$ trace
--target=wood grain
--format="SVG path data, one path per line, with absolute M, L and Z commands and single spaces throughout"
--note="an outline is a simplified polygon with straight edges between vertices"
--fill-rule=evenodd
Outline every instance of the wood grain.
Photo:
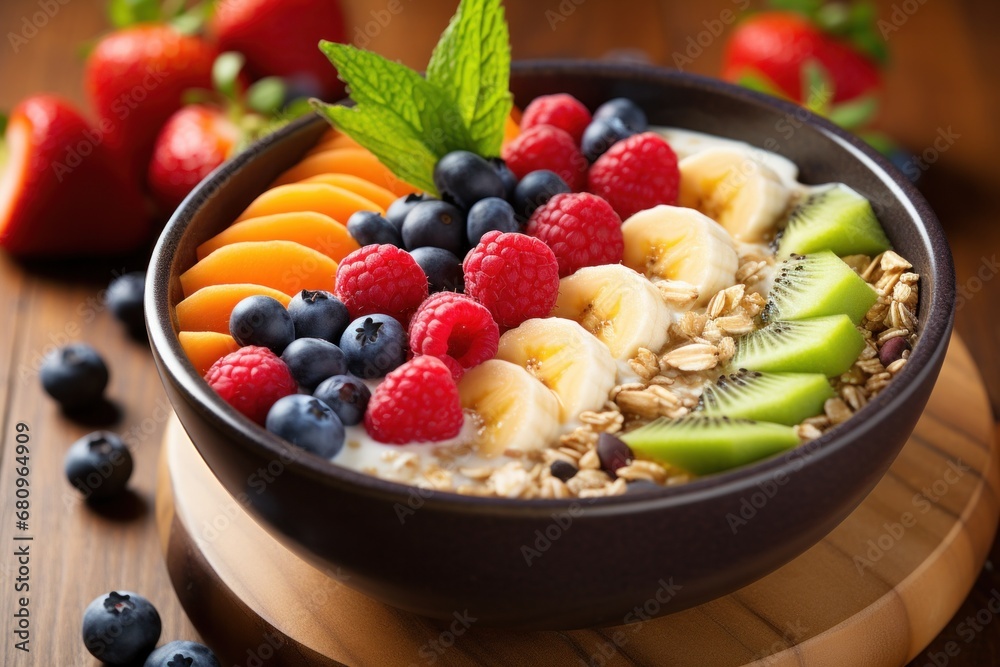
M 1000 513 L 1000 461 L 984 387 L 968 382 L 975 369 L 963 344 L 954 340 L 941 377 L 914 434 L 886 476 L 862 505 L 822 542 L 776 572 L 731 595 L 675 615 L 626 626 L 560 633 L 518 633 L 430 621 L 386 607 L 350 589 L 346 583 L 299 560 L 243 512 L 216 480 L 176 420 L 168 427 L 160 474 L 158 517 L 171 577 L 192 619 L 228 663 L 237 661 L 273 637 L 281 637 L 269 663 L 277 667 L 333 665 L 406 665 L 431 658 L 440 665 L 505 664 L 572 664 L 583 654 L 585 664 L 644 665 L 670 664 L 728 666 L 751 664 L 792 665 L 899 665 L 914 657 L 942 629 L 965 598 L 988 552 Z M 220 615 L 236 620 L 222 625 L 215 621 Z
M 46 267 L 21 265 L 0 257 L 0 490 L 0 508 L 11 503 L 13 424 L 25 420 L 33 429 L 32 512 L 37 557 L 33 562 L 33 654 L 15 653 L 6 639 L 0 652 L 4 665 L 93 665 L 79 642 L 79 620 L 84 604 L 108 587 L 132 586 L 155 600 L 164 618 L 164 640 L 197 636 L 181 610 L 162 565 L 152 514 L 156 451 L 165 424 L 155 418 L 164 395 L 147 354 L 123 334 L 104 312 L 89 321 L 82 314 L 120 265 Z M 1000 21 L 1000 5 L 993 0 L 926 1 L 887 37 L 894 58 L 888 74 L 881 123 L 902 145 L 917 153 L 930 149 L 939 132 L 949 127 L 961 136 L 925 170 L 921 185 L 945 226 L 955 254 L 960 285 L 968 296 L 958 312 L 957 324 L 988 387 L 994 410 L 1000 405 L 1000 357 L 995 314 L 1000 311 L 1000 287 L 994 257 L 1000 249 L 1000 172 L 994 166 L 1000 150 L 1000 88 L 995 71 L 1000 49 L 994 30 Z M 133 485 L 146 507 L 138 518 L 126 521 L 96 514 L 75 502 L 61 474 L 61 456 L 70 442 L 93 428 L 68 422 L 42 394 L 31 371 L 37 355 L 61 333 L 92 343 L 108 355 L 114 377 L 110 393 L 125 412 L 112 429 L 127 432 L 138 425 L 142 438 L 134 448 L 137 464 Z M 705 0 L 696 3 L 665 0 L 505 0 L 511 21 L 514 57 L 567 56 L 603 57 L 610 51 L 638 49 L 665 66 L 726 9 L 740 9 L 743 0 Z M 81 44 L 105 31 L 104 0 L 61 0 L 58 12 L 16 51 L 10 41 L 40 9 L 39 0 L 3 0 L 0 9 L 0 109 L 11 109 L 24 95 L 53 91 L 83 105 Z M 1000 622 L 970 625 L 1000 587 L 1000 574 L 987 567 L 957 614 L 913 664 L 923 667 L 954 642 L 959 655 L 947 656 L 949 666 L 1000 665 Z M 451 0 L 400 0 L 405 10 L 372 37 L 368 47 L 421 67 L 455 3 Z M 13 602 L 10 548 L 0 556 L 0 629 L 6 638 Z M 353 36 L 389 4 L 387 0 L 346 1 Z M 686 69 L 707 75 L 718 72 L 724 38 L 713 39 Z M 889 21 L 899 0 L 878 0 L 879 17 Z M 6 510 L 0 518 L 0 540 L 10 540 L 12 516 Z M 688 633 L 714 620 L 690 621 Z M 551 27 L 545 12 L 565 17 Z M 1000 560 L 1000 544 L 993 544 L 991 562 Z M 719 646 L 740 646 L 734 637 Z M 142 267 L 141 257 L 127 266 Z

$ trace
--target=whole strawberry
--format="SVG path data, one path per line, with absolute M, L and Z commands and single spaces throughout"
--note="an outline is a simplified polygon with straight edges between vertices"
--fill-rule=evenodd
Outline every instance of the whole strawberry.
M 627 138 L 615 144 L 593 164 L 588 175 L 588 190 L 608 201 L 623 221 L 638 212 L 662 204 L 675 205 L 677 200 L 680 176 L 677 157 L 667 142 L 656 133 L 648 132 Z
M 797 102 L 826 107 L 877 92 L 882 82 L 878 64 L 884 50 L 881 40 L 870 33 L 874 30 L 871 20 L 863 19 L 850 26 L 823 26 L 825 13 L 810 17 L 801 13 L 786 11 L 773 11 L 756 14 L 735 29 L 726 45 L 722 74 L 725 79 L 775 91 Z M 806 70 L 808 66 L 822 67 L 821 77 L 830 90 L 811 90 L 803 86 L 811 79 Z
M 212 65 L 217 55 L 215 48 L 200 38 L 183 34 L 173 27 L 165 24 L 144 24 L 111 33 L 99 41 L 88 58 L 85 71 L 85 87 L 92 106 L 95 110 L 108 148 L 128 174 L 138 182 L 144 178 L 158 133 L 173 113 L 182 106 L 184 94 L 191 89 L 212 89 Z
M 202 105 L 194 105 L 179 110 L 171 117 L 158 136 L 149 167 L 148 182 L 151 193 L 166 210 L 173 210 L 202 179 L 219 166 L 231 155 L 240 138 L 240 132 L 229 116 L 219 109 Z
M 57 97 L 42 95 L 25 99 L 12 113 L 6 132 L 7 157 L 5 175 L 0 190 L 0 246 L 14 255 L 36 257 L 111 255 L 133 251 L 150 237 L 151 225 L 146 206 L 136 186 L 124 177 L 106 145 L 106 137 L 67 102 Z
M 338 80 L 336 70 L 316 46 L 321 41 L 346 42 L 345 21 L 338 0 L 227 0 L 218 3 L 209 29 L 222 49 L 241 52 L 245 55 L 250 72 L 254 77 L 277 76 L 284 77 L 294 91 L 302 95 L 316 96 L 332 101 L 342 96 L 343 84 Z

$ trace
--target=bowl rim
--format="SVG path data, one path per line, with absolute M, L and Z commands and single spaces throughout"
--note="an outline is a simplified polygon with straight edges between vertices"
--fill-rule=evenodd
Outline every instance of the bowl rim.
M 470 496 L 448 491 L 434 491 L 361 473 L 294 447 L 237 412 L 210 388 L 184 354 L 172 321 L 169 282 L 173 251 L 186 231 L 196 211 L 246 165 L 271 146 L 324 120 L 314 114 L 298 120 L 263 139 L 214 171 L 189 194 L 170 219 L 156 243 L 148 270 L 145 316 L 151 344 L 161 370 L 194 409 L 215 428 L 266 457 L 279 458 L 300 475 L 389 502 L 405 504 L 418 494 L 422 504 L 453 512 L 488 513 L 497 516 L 541 516 L 587 504 L 590 513 L 654 510 L 693 503 L 739 490 L 754 490 L 757 484 L 802 469 L 805 459 L 822 460 L 857 436 L 872 430 L 889 410 L 905 409 L 904 403 L 933 370 L 935 357 L 943 354 L 949 340 L 955 313 L 955 276 L 951 253 L 943 229 L 928 203 L 906 176 L 859 138 L 798 105 L 710 77 L 650 65 L 575 59 L 545 59 L 513 62 L 512 73 L 526 75 L 588 74 L 692 88 L 731 98 L 736 102 L 797 118 L 843 148 L 886 186 L 895 198 L 894 204 L 904 206 L 930 256 L 929 268 L 935 287 L 925 305 L 919 344 L 915 346 L 906 365 L 886 388 L 848 420 L 815 439 L 778 456 L 679 485 L 637 494 L 585 499 L 518 499 Z

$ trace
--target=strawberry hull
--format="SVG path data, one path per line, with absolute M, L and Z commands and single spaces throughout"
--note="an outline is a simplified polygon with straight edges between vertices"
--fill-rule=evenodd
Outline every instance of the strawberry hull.
M 15 255 L 27 257 L 106 256 L 132 251 L 149 238 L 151 227 L 145 204 L 140 193 L 124 179 L 106 147 L 103 127 L 94 128 L 66 102 L 51 96 L 38 96 L 24 101 L 13 113 L 7 131 L 7 161 L 0 183 L 0 246 Z

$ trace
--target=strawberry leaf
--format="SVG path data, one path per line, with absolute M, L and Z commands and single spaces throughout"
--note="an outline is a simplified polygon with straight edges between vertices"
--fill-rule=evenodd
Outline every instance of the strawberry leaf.
M 844 128 L 850 130 L 862 127 L 872 120 L 876 114 L 879 106 L 878 98 L 874 95 L 866 95 L 835 106 L 830 109 L 828 116 L 830 120 Z
M 257 81 L 247 90 L 246 97 L 247 106 L 254 111 L 267 116 L 273 115 L 281 108 L 286 96 L 286 87 L 284 81 L 279 77 L 267 77 Z
M 108 6 L 108 17 L 113 26 L 119 29 L 128 27 L 138 23 L 159 21 L 162 16 L 159 0 L 111 0 Z
M 234 100 L 237 95 L 237 84 L 240 72 L 245 64 L 245 57 L 240 53 L 233 51 L 228 51 L 219 55 L 213 64 L 212 73 L 212 79 L 215 89 L 224 95 L 227 99 Z
M 8 115 L 4 114 L 5 113 L 0 113 L 0 135 L 4 135 L 6 131 L 8 125 L 9 119 Z
M 458 109 L 474 144 L 474 152 L 490 157 L 499 155 L 503 136 L 503 128 L 514 101 L 509 91 L 510 63 L 511 58 L 508 28 L 500 0 L 463 0 L 436 47 L 427 68 L 427 79 L 449 98 Z
M 827 70 L 816 59 L 811 59 L 804 63 L 802 73 L 803 79 L 802 84 L 804 101 L 803 106 L 817 114 L 824 116 L 828 115 L 835 92 L 833 82 Z
M 783 99 L 787 99 L 787 96 L 765 75 L 757 70 L 748 68 L 742 72 L 737 80 L 737 84 L 749 89 Z

